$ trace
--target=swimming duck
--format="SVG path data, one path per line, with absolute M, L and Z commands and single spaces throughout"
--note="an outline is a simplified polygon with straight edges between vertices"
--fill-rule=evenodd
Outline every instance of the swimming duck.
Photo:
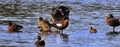
M 97 33 L 97 30 L 95 28 L 91 27 L 90 26 L 89 32 L 92 33 Z
M 105 21 L 108 25 L 113 27 L 113 32 L 115 32 L 115 27 L 119 26 L 120 24 L 120 20 L 116 18 L 113 18 L 115 17 L 111 14 L 109 14 L 105 19 Z
M 41 40 L 41 36 L 38 35 L 37 37 L 37 41 L 35 43 L 36 46 L 40 47 L 44 47 L 45 45 L 45 41 L 43 40 Z
M 39 17 L 38 26 L 40 29 L 41 27 L 41 31 L 46 31 L 47 32 L 51 31 L 51 24 L 46 20 L 45 20 L 41 17 Z
M 22 32 L 19 30 L 23 28 L 23 26 L 13 23 L 11 22 L 13 21 L 9 21 L 8 24 L 9 24 L 8 27 L 8 32 L 12 33 L 13 32 Z

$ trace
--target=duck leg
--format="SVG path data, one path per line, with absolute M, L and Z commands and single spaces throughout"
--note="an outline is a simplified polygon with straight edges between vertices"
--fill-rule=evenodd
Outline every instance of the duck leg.
M 58 33 L 60 33 L 60 30 L 58 28 Z
M 63 34 L 63 30 L 61 30 L 61 34 Z
M 115 32 L 115 27 L 113 25 L 113 32 Z

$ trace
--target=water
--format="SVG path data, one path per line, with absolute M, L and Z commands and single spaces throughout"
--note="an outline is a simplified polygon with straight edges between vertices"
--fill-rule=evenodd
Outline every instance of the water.
M 120 18 L 120 13 L 119 0 L 99 0 L 101 1 L 93 0 L 73 0 L 75 1 L 71 0 L 43 0 L 45 1 L 37 0 L 18 0 L 0 0 L 0 47 L 35 47 L 36 36 L 38 35 L 39 29 L 37 27 L 37 21 L 40 16 L 44 17 L 45 19 L 50 20 L 51 14 L 51 9 L 53 6 L 62 5 L 70 7 L 70 22 L 68 27 L 64 30 L 64 34 L 57 34 L 47 33 L 41 34 L 42 36 L 42 40 L 45 40 L 46 44 L 46 46 L 44 47 L 119 47 L 120 45 L 120 41 L 119 43 L 120 37 L 120 35 L 106 35 L 106 33 L 112 31 L 112 27 L 106 24 L 104 20 L 106 16 L 110 13 L 112 13 L 115 17 Z M 22 25 L 25 27 L 21 30 L 24 32 L 18 33 L 8 33 L 7 28 L 8 24 L 6 22 L 10 20 L 11 20 L 18 24 Z M 90 34 L 89 32 L 89 28 L 92 26 L 97 29 L 98 32 L 95 34 Z M 116 27 L 116 31 L 120 32 L 120 31 L 119 27 Z

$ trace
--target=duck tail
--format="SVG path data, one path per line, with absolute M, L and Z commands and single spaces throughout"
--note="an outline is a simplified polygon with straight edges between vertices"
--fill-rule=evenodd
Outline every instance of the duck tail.
M 19 29 L 25 28 L 24 27 L 20 25 L 16 25 L 16 27 L 19 27 Z

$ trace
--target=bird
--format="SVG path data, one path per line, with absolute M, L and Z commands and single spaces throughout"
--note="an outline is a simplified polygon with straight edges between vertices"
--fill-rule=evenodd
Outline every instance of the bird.
M 41 27 L 40 31 L 48 32 L 51 31 L 51 24 L 46 20 L 45 20 L 41 17 L 39 17 L 38 26 L 40 29 Z
M 113 18 L 115 17 L 111 14 L 107 14 L 109 15 L 105 18 L 105 21 L 108 25 L 113 27 L 113 32 L 115 32 L 115 27 L 119 26 L 120 24 L 120 20 L 116 18 Z
M 67 28 L 69 24 L 69 15 L 70 11 L 69 8 L 68 8 L 64 6 L 56 6 L 52 8 L 52 13 L 51 14 L 52 18 L 50 19 L 52 19 L 52 23 L 53 27 L 57 28 L 59 32 L 63 32 L 63 29 Z
M 89 30 L 90 33 L 97 33 L 97 30 L 91 26 Z
M 69 8 L 68 8 L 64 6 L 56 6 L 52 8 L 52 13 L 51 14 L 52 18 L 51 18 L 54 24 L 56 21 L 60 21 L 62 17 L 63 19 L 63 16 L 65 20 L 69 20 L 69 15 L 70 11 Z
M 41 40 L 41 36 L 38 35 L 37 37 L 37 41 L 35 43 L 36 46 L 40 47 L 44 47 L 45 45 L 45 41 L 43 40 Z
M 9 21 L 8 24 L 9 24 L 8 27 L 8 31 L 9 33 L 16 32 L 22 32 L 19 30 L 23 28 L 23 26 L 21 25 L 16 24 L 11 21 Z

